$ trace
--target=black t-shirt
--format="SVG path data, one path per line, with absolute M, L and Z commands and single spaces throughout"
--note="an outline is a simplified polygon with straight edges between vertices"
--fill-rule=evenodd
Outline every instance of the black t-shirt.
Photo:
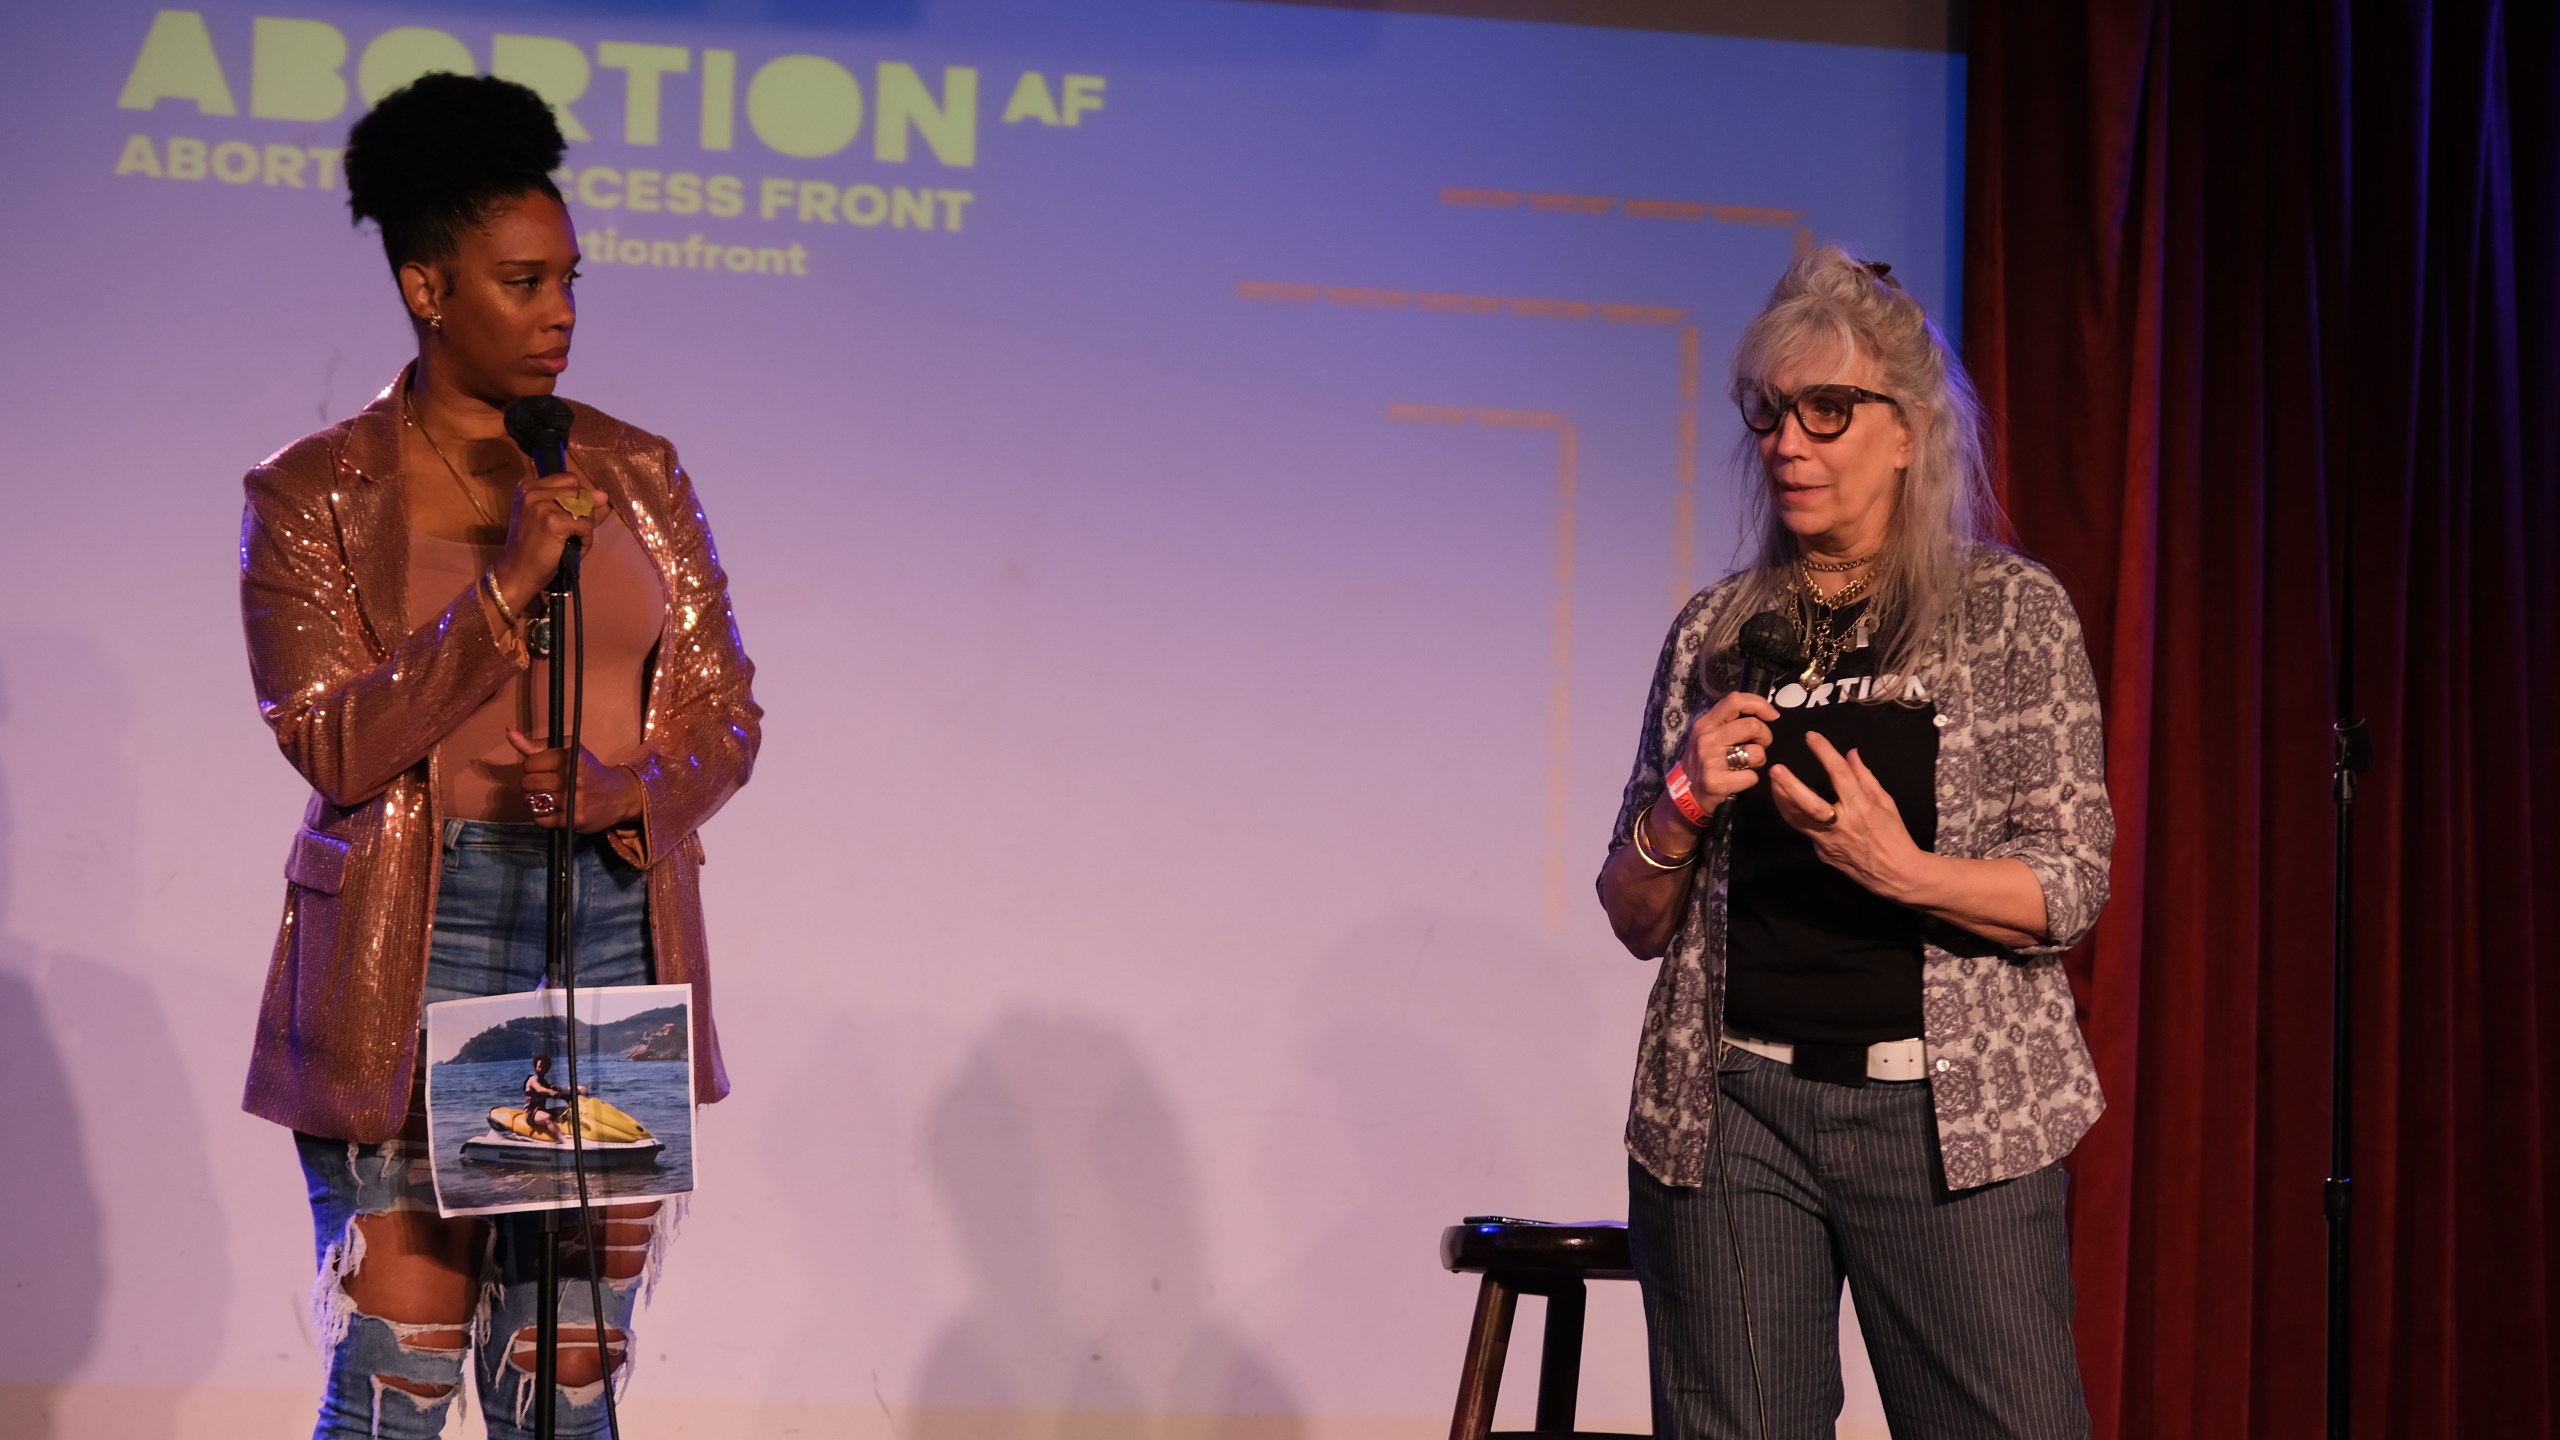
M 1779 818 L 1765 772 L 1762 781 L 1737 799 L 1730 884 L 1726 1017 L 1732 1029 L 1755 1038 L 1817 1044 L 1870 1044 L 1921 1035 L 1922 920 L 1917 912 L 1879 897 L 1818 859 L 1811 842 Z M 1875 650 L 1862 644 L 1846 653 L 1828 682 L 1812 691 L 1791 682 L 1770 698 L 1780 711 L 1769 756 L 1828 800 L 1834 793 L 1828 773 L 1805 742 L 1808 731 L 1820 732 L 1844 758 L 1855 748 L 1892 798 L 1917 845 L 1934 848 L 1937 715 L 1933 702 L 1860 701 L 1875 677 Z M 1857 624 L 1864 605 L 1840 611 L 1838 623 Z

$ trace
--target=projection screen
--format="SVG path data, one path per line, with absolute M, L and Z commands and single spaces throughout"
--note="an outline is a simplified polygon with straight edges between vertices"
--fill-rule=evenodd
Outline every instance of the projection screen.
M 1649 7 L 1330 7 L 1223 0 L 712 0 L 144 5 L 104 1 L 0 16 L 8 336 L 0 357 L 11 545 L 0 639 L 0 1116 L 0 1400 L 34 1435 L 256 1435 L 304 1427 L 318 1374 L 305 1308 L 314 1252 L 291 1137 L 237 1108 L 301 787 L 254 711 L 236 617 L 240 474 L 293 437 L 356 410 L 397 374 L 411 343 L 376 236 L 348 225 L 338 152 L 366 101 L 431 68 L 509 74 L 551 99 L 573 141 L 561 176 L 587 260 L 569 395 L 672 438 L 701 487 L 769 719 L 755 779 L 706 830 L 704 879 L 733 1097 L 700 1116 L 701 1189 L 645 1317 L 628 1423 L 648 1435 L 1389 1437 L 1445 1428 L 1475 1285 L 1438 1267 L 1437 1232 L 1462 1215 L 1623 1216 L 1623 1107 L 1650 969 L 1615 944 L 1591 893 L 1667 621 L 1735 558 L 1731 343 L 1798 247 L 1833 240 L 1880 258 L 1938 314 L 1954 307 L 1962 57 L 1873 24 L 1824 32 L 1759 5 L 1680 32 L 1643 25 Z M 1644 1424 L 1642 1328 L 1631 1286 L 1594 1296 L 1584 1423 Z M 1527 1424 L 1532 1304 L 1504 1413 Z M 1842 1433 L 1884 1433 L 1858 1385 Z M 1574 9 L 1612 25 L 1499 17 Z

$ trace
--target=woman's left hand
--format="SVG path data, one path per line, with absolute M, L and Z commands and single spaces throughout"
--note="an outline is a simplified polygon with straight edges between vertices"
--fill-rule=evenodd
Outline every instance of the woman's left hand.
M 1844 758 L 1821 733 L 1807 733 L 1807 746 L 1827 771 L 1839 804 L 1827 802 L 1782 764 L 1770 767 L 1771 795 L 1781 818 L 1810 839 L 1818 857 L 1868 890 L 1886 899 L 1896 899 L 1925 856 L 1912 839 L 1893 799 L 1854 750 Z
M 582 746 L 578 755 L 577 792 L 577 831 L 590 834 L 611 829 L 639 816 L 642 806 L 639 786 L 629 771 L 603 763 Z M 557 830 L 564 822 L 559 808 L 565 788 L 567 768 L 565 750 L 547 748 L 511 727 L 507 733 L 510 744 L 524 757 L 522 788 L 537 825 Z

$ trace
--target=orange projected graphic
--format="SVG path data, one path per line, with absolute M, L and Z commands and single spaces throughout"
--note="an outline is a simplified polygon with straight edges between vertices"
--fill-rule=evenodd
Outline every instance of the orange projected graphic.
M 1699 339 L 1696 326 L 1684 326 L 1680 332 L 1679 383 L 1680 404 L 1675 451 L 1676 484 L 1673 527 L 1674 573 L 1671 602 L 1674 611 L 1685 602 L 1693 591 L 1694 536 L 1696 520 L 1696 463 Z
M 1367 310 L 1413 310 L 1445 314 L 1510 317 L 1550 321 L 1679 328 L 1679 407 L 1676 438 L 1672 608 L 1684 602 L 1693 588 L 1696 463 L 1695 459 L 1698 335 L 1683 307 L 1243 280 L 1235 288 L 1239 299 L 1276 303 L 1328 305 Z M 1571 591 L 1578 434 L 1569 418 L 1553 412 L 1393 403 L 1385 413 L 1393 422 L 1545 430 L 1558 437 L 1558 501 L 1554 564 L 1556 589 L 1551 626 L 1551 674 L 1549 704 L 1549 768 L 1542 892 L 1544 915 L 1551 928 L 1563 924 L 1566 887 L 1566 810 L 1569 791 Z
M 1565 820 L 1569 792 L 1570 698 L 1575 511 L 1578 476 L 1578 433 L 1570 418 L 1554 412 L 1392 403 L 1385 412 L 1392 422 L 1548 431 L 1556 436 L 1557 454 L 1555 531 L 1552 562 L 1555 586 L 1550 639 L 1551 676 L 1548 709 L 1548 766 L 1542 900 L 1548 925 L 1562 926 L 1566 891 Z
M 1794 249 L 1800 255 L 1812 247 L 1812 228 L 1801 223 L 1807 213 L 1797 209 L 1649 199 L 1630 199 L 1470 187 L 1444 187 L 1438 192 L 1441 203 L 1452 206 L 1583 215 L 1621 214 L 1636 219 L 1715 223 L 1777 228 L 1794 227 Z
M 1410 310 L 1433 313 L 1672 328 L 1678 328 L 1679 407 L 1675 438 L 1675 496 L 1672 528 L 1673 576 L 1670 604 L 1675 610 L 1694 590 L 1694 547 L 1699 336 L 1684 307 L 1249 280 L 1236 284 L 1238 299 L 1285 304 L 1320 304 L 1366 310 Z M 1795 212 L 1754 212 L 1791 215 Z
M 1327 305 L 1370 310 L 1416 310 L 1450 314 L 1679 328 L 1680 405 L 1676 435 L 1672 608 L 1684 602 L 1693 588 L 1696 408 L 1698 335 L 1684 308 L 1679 307 L 1245 280 L 1235 286 L 1240 300 Z M 1572 550 L 1578 437 L 1571 420 L 1554 412 L 1398 404 L 1387 407 L 1387 417 L 1395 422 L 1547 430 L 1557 435 L 1559 502 L 1555 559 L 1556 591 L 1552 620 L 1548 791 L 1543 906 L 1549 925 L 1561 927 L 1564 915 L 1570 688 Z
M 1803 219 L 1805 212 L 1800 210 L 1696 202 L 1590 196 L 1482 188 L 1446 187 L 1439 191 L 1439 199 L 1446 205 L 1494 209 L 1527 209 L 1543 213 L 1604 214 L 1617 210 L 1633 218 L 1697 222 L 1711 219 L 1719 223 L 1777 227 L 1792 226 Z
M 1700 338 L 1688 309 L 1679 306 L 1268 280 L 1242 280 L 1234 287 L 1238 299 L 1254 302 L 1567 323 L 1676 329 L 1678 410 L 1675 421 L 1670 606 L 1674 611 L 1694 592 Z M 1558 470 L 1548 738 L 1549 763 L 1543 896 L 1549 926 L 1562 926 L 1565 905 L 1573 555 L 1579 435 L 1571 418 L 1557 412 L 1404 403 L 1387 405 L 1386 418 L 1395 423 L 1539 430 L 1556 436 Z M 1710 223 L 1791 230 L 1794 252 L 1810 249 L 1813 234 L 1801 209 L 1487 188 L 1445 187 L 1437 191 L 1441 204 L 1458 207 L 1581 217 L 1613 216 L 1647 222 Z
M 1611 324 L 1674 326 L 1687 323 L 1687 311 L 1679 307 L 1566 300 L 1267 281 L 1241 281 L 1235 287 L 1239 299 L 1300 304 L 1320 303 L 1366 309 L 1413 309 L 1444 314 L 1501 315 L 1572 321 L 1596 320 Z

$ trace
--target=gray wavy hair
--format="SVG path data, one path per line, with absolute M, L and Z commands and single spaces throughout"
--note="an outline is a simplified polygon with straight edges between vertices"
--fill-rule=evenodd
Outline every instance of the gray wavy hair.
M 1879 266 L 1826 244 L 1794 261 L 1737 344 L 1730 373 L 1736 388 L 1790 370 L 1802 373 L 1827 365 L 1834 381 L 1863 353 L 1879 367 L 1881 389 L 1901 401 L 1899 417 L 1913 432 L 1913 458 L 1904 472 L 1871 587 L 1878 676 L 1921 676 L 1929 691 L 1937 689 L 1930 644 L 1958 599 L 1978 546 L 1995 540 L 2000 514 L 1990 483 L 1980 404 L 1964 368 L 1918 303 Z M 1744 489 L 1744 543 L 1756 534 L 1757 557 L 1738 573 L 1743 595 L 1709 639 L 1708 655 L 1729 658 L 1747 617 L 1784 604 L 1787 584 L 1800 575 L 1798 542 L 1774 514 L 1755 436 L 1746 429 L 1736 453 L 1736 471 Z M 1877 685 L 1872 699 L 1902 698 L 1903 684 Z

